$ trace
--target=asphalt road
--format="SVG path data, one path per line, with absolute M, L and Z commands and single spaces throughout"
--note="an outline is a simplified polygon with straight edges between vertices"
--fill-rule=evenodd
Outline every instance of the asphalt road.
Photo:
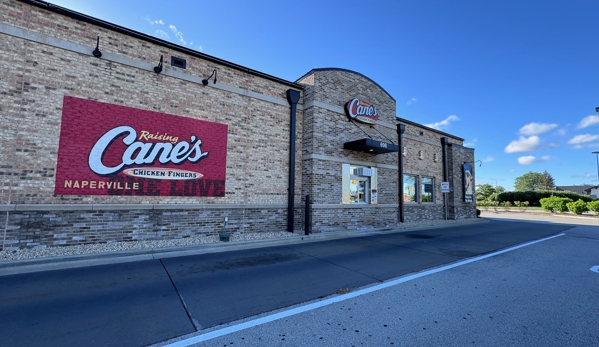
M 574 226 L 566 224 L 538 224 L 522 222 L 496 221 L 479 224 L 392 234 L 382 234 L 356 238 L 166 259 L 6 276 L 0 278 L 0 307 L 2 346 L 145 346 L 253 316 L 333 295 L 337 292 L 360 287 L 446 264 L 569 230 Z M 456 291 L 455 285 L 448 282 L 435 285 L 439 294 Z M 241 338 L 234 344 L 265 345 L 264 341 Z M 410 316 L 417 313 L 426 316 L 430 306 L 410 310 Z M 391 299 L 388 310 L 402 308 Z M 221 345 L 231 343 L 214 339 L 207 343 Z M 365 313 L 365 319 L 380 311 Z M 485 289 L 495 289 L 490 283 Z

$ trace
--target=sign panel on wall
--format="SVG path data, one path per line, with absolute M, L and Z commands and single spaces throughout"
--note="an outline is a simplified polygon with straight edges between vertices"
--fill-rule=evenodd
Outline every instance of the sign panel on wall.
M 370 124 L 376 124 L 378 120 L 379 116 L 375 106 L 365 101 L 361 100 L 356 97 L 345 104 L 345 110 L 348 117 L 363 123 Z
M 225 190 L 227 143 L 227 125 L 77 98 L 64 96 L 55 186 L 55 195 L 128 195 L 151 196 L 224 196 Z
M 473 170 L 472 165 L 468 164 L 463 164 L 463 169 L 464 191 L 464 202 L 471 203 L 473 202 L 474 186 L 474 181 Z

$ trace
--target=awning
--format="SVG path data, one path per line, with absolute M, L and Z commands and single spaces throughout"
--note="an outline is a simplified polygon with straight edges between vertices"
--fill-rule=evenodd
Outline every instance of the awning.
M 375 140 L 368 138 L 358 140 L 344 143 L 344 149 L 363 152 L 368 153 L 377 154 L 381 154 L 399 151 L 399 146 L 392 143 L 383 142 Z

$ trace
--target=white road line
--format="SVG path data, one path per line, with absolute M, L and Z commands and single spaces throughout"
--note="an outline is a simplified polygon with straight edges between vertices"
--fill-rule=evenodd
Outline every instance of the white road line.
M 185 347 L 215 338 L 233 333 L 298 314 L 309 311 L 343 301 L 390 287 L 422 277 L 451 269 L 515 250 L 548 240 L 566 235 L 564 232 L 550 237 L 522 244 L 499 251 L 443 266 L 418 273 L 409 275 L 353 292 L 333 297 L 298 307 L 231 326 L 171 343 L 162 347 Z
M 591 267 L 590 270 L 591 271 L 599 273 L 599 265 L 598 265 Z

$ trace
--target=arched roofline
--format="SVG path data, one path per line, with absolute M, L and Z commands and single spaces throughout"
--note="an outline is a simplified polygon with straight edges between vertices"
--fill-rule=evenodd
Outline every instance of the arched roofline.
M 352 73 L 363 77 L 368 80 L 374 84 L 383 91 L 394 101 L 396 101 L 394 97 L 390 94 L 381 86 L 376 82 L 367 76 L 364 75 L 358 72 L 346 69 L 340 68 L 317 68 L 311 70 L 298 79 L 297 79 L 295 83 L 299 83 L 300 80 L 310 75 L 315 72 L 320 71 L 340 71 Z

